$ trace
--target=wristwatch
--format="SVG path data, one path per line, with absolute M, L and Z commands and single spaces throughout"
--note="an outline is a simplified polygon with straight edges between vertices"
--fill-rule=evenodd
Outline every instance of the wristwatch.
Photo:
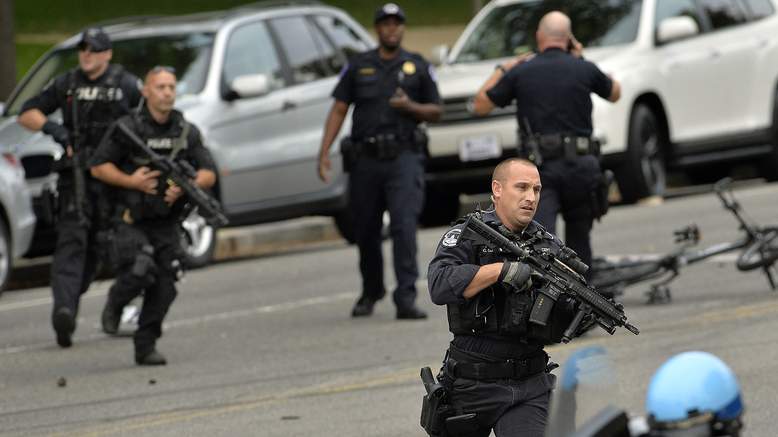
M 498 64 L 495 66 L 495 70 L 498 70 L 502 72 L 502 74 L 506 74 L 508 72 L 502 64 Z

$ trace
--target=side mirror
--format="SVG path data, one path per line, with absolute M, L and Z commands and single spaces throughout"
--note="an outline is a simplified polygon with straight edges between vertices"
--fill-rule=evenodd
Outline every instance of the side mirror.
M 657 29 L 656 39 L 659 44 L 663 44 L 696 35 L 700 33 L 699 27 L 693 18 L 686 16 L 675 17 L 667 18 L 661 21 Z
M 264 74 L 254 74 L 252 75 L 244 75 L 236 77 L 231 83 L 227 95 L 224 97 L 228 100 L 234 100 L 244 98 L 258 97 L 266 94 L 270 92 L 270 82 L 268 76 Z
M 436 45 L 431 49 L 430 62 L 434 65 L 441 65 L 446 64 L 449 52 L 449 47 L 446 45 Z

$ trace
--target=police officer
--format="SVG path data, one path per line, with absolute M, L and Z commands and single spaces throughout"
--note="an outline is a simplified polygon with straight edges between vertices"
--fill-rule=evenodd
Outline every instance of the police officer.
M 548 413 L 550 393 L 555 384 L 555 376 L 549 372 L 548 356 L 544 350 L 544 344 L 561 341 L 561 333 L 572 319 L 575 306 L 568 301 L 559 300 L 554 306 L 547 331 L 531 326 L 528 320 L 535 290 L 543 280 L 532 277 L 530 267 L 518 261 L 507 259 L 488 248 L 462 236 L 463 224 L 458 224 L 445 233 L 429 266 L 428 283 L 431 298 L 435 304 L 447 306 L 449 329 L 454 335 L 438 379 L 447 389 L 451 406 L 457 415 L 446 422 L 449 435 L 486 436 L 493 430 L 496 436 L 543 436 Z M 536 166 L 530 161 L 519 158 L 510 158 L 499 164 L 494 171 L 492 183 L 493 210 L 483 212 L 481 220 L 515 242 L 531 244 L 557 252 L 563 247 L 560 241 L 533 220 L 540 196 L 541 180 Z
M 119 126 L 121 124 L 133 132 L 158 154 L 189 163 L 196 171 L 195 183 L 206 190 L 215 184 L 216 178 L 212 157 L 203 144 L 198 129 L 184 119 L 181 113 L 173 109 L 176 93 L 176 77 L 171 67 L 155 67 L 147 74 L 143 90 L 146 103 L 139 113 L 122 117 L 109 130 L 91 162 L 93 176 L 104 182 L 122 189 L 118 195 L 117 226 L 114 240 L 117 259 L 117 278 L 110 290 L 102 318 L 103 328 L 106 332 L 115 333 L 118 327 L 122 308 L 143 291 L 144 299 L 134 339 L 136 363 L 140 365 L 165 365 L 167 359 L 156 350 L 156 341 L 162 334 L 163 320 L 177 293 L 175 283 L 181 271 L 181 250 L 178 228 L 183 218 L 182 188 L 167 183 L 166 175 L 151 169 L 148 157 L 139 147 L 134 146 Z
M 556 217 L 560 210 L 565 221 L 565 241 L 587 265 L 591 265 L 592 255 L 589 235 L 594 220 L 604 213 L 603 202 L 607 202 L 607 189 L 604 185 L 599 164 L 599 146 L 592 139 L 592 104 L 590 96 L 592 92 L 614 103 L 620 98 L 620 84 L 603 73 L 592 63 L 581 58 L 581 45 L 572 37 L 570 20 L 564 13 L 554 11 L 545 15 L 540 21 L 536 35 L 538 55 L 523 55 L 498 66 L 480 89 L 473 102 L 473 109 L 476 114 L 486 115 L 496 106 L 504 107 L 516 99 L 520 136 L 519 156 L 528 157 L 538 163 L 545 193 L 537 211 L 536 220 L 555 234 Z
M 25 102 L 18 120 L 21 125 L 33 131 L 41 131 L 49 135 L 65 149 L 63 156 L 55 165 L 54 169 L 59 172 L 57 187 L 59 208 L 57 229 L 58 233 L 51 274 L 53 297 L 52 321 L 58 345 L 64 348 L 72 346 L 72 334 L 76 326 L 80 295 L 86 292 L 94 277 L 98 260 L 97 232 L 104 227 L 106 201 L 102 185 L 90 177 L 85 165 L 81 164 L 75 170 L 73 162 L 84 163 L 94 151 L 110 123 L 137 106 L 140 100 L 140 80 L 117 64 L 111 64 L 112 46 L 110 38 L 99 28 L 91 28 L 84 31 L 78 44 L 79 67 L 62 74 L 46 86 L 41 93 Z M 63 119 L 62 124 L 47 119 L 47 115 L 62 109 Z M 80 184 L 84 198 L 77 202 L 77 189 Z
M 388 3 L 376 11 L 374 22 L 379 41 L 379 48 L 357 55 L 344 69 L 333 93 L 335 99 L 326 122 L 319 158 L 318 174 L 325 183 L 329 180 L 330 163 L 329 150 L 340 129 L 350 104 L 354 104 L 353 121 L 350 141 L 343 144 L 344 160 L 350 168 L 350 201 L 355 229 L 355 238 L 359 248 L 362 279 L 362 294 L 352 310 L 352 318 L 372 315 L 374 304 L 385 295 L 381 246 L 382 215 L 388 209 L 390 216 L 394 266 L 397 282 L 393 297 L 397 310 L 396 319 L 423 319 L 427 315 L 415 305 L 416 292 L 415 283 L 418 277 L 416 234 L 418 217 L 423 206 L 426 135 L 417 127 L 420 122 L 438 120 L 442 111 L 431 66 L 419 55 L 401 49 L 405 18 L 404 12 L 395 4 Z

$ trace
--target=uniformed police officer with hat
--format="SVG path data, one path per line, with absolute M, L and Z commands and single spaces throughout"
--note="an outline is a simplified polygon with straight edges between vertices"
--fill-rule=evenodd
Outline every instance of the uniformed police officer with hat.
M 146 153 L 132 142 L 125 130 L 132 132 L 151 149 L 158 154 L 174 160 L 188 163 L 197 172 L 193 182 L 205 190 L 212 187 L 216 181 L 215 166 L 211 155 L 204 146 L 198 129 L 184 119 L 183 115 L 173 108 L 176 94 L 176 77 L 171 67 L 155 67 L 147 73 L 143 91 L 146 103 L 139 113 L 121 117 L 108 131 L 90 163 L 92 174 L 106 183 L 119 188 L 115 221 L 114 251 L 117 259 L 117 279 L 111 288 L 102 316 L 103 329 L 108 333 L 116 333 L 123 307 L 143 291 L 144 300 L 134 338 L 136 364 L 142 365 L 165 365 L 167 360 L 156 348 L 157 339 L 161 337 L 163 320 L 177 293 L 175 285 L 181 273 L 183 256 L 178 229 L 183 220 L 185 199 L 179 186 L 169 183 L 167 176 L 154 169 Z
M 522 55 L 496 67 L 494 72 L 483 85 L 474 99 L 473 106 L 475 114 L 486 115 L 497 106 L 503 107 L 515 100 L 517 105 L 517 117 L 520 133 L 519 155 L 530 158 L 539 165 L 544 194 L 535 219 L 555 234 L 557 213 L 561 212 L 565 222 L 565 242 L 589 266 L 592 260 L 590 233 L 594 219 L 605 213 L 607 206 L 607 192 L 599 162 L 599 144 L 592 139 L 592 104 L 590 94 L 594 93 L 613 103 L 620 98 L 620 84 L 605 74 L 594 64 L 581 57 L 582 45 L 572 36 L 570 19 L 562 12 L 553 11 L 541 17 L 536 34 L 538 53 Z
M 84 164 L 94 151 L 110 123 L 139 105 L 140 97 L 140 80 L 117 64 L 111 64 L 112 44 L 108 35 L 101 28 L 89 28 L 82 32 L 77 48 L 79 67 L 58 76 L 37 95 L 26 101 L 17 120 L 21 125 L 33 131 L 41 131 L 51 136 L 66 151 L 54 167 L 59 173 L 57 188 L 59 207 L 57 229 L 58 233 L 51 272 L 53 297 L 52 321 L 58 344 L 63 348 L 71 346 L 81 294 L 85 293 L 94 277 L 99 258 L 97 233 L 106 226 L 105 217 L 110 206 L 106 199 L 102 184 L 92 178 Z M 50 120 L 46 117 L 57 110 L 62 110 L 62 123 Z M 78 169 L 74 169 L 74 162 L 81 163 Z M 77 190 L 84 195 L 76 196 Z
M 385 210 L 389 211 L 391 223 L 390 231 L 393 241 L 393 257 L 397 286 L 393 294 L 397 319 L 426 319 L 426 314 L 415 305 L 416 293 L 415 283 L 418 277 L 416 235 L 418 217 L 423 207 L 426 134 L 418 127 L 420 122 L 439 120 L 442 110 L 432 68 L 420 55 L 405 51 L 401 46 L 406 15 L 395 3 L 388 3 L 376 11 L 374 23 L 380 46 L 354 57 L 344 69 L 333 93 L 335 100 L 328 116 L 321 145 L 318 170 L 321 179 L 327 183 L 331 164 L 329 150 L 342 125 L 350 105 L 354 105 L 352 131 L 348 140 L 341 144 L 345 166 L 350 172 L 350 206 L 355 228 L 355 239 L 359 248 L 362 279 L 362 294 L 352 310 L 353 318 L 372 315 L 374 304 L 385 295 L 381 246 L 382 217 Z

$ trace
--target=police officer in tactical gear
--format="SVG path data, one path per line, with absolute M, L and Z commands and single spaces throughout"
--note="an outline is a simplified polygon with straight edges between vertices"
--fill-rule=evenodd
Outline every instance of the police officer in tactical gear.
M 562 12 L 554 11 L 545 15 L 539 23 L 536 35 L 538 55 L 525 54 L 498 66 L 480 89 L 473 102 L 473 109 L 476 114 L 486 115 L 496 106 L 505 107 L 516 99 L 519 128 L 519 156 L 528 157 L 539 165 L 544 194 L 535 219 L 555 234 L 556 217 L 560 210 L 565 221 L 565 241 L 587 265 L 591 265 L 592 255 L 589 235 L 594 220 L 604 214 L 607 207 L 607 189 L 599 163 L 599 146 L 592 138 L 592 104 L 590 96 L 592 92 L 609 101 L 616 102 L 620 96 L 620 84 L 601 72 L 597 66 L 581 57 L 582 46 L 572 35 L 570 19 Z
M 111 39 L 99 28 L 91 28 L 84 31 L 78 44 L 79 67 L 58 76 L 37 95 L 25 102 L 17 122 L 31 130 L 42 131 L 50 136 L 64 148 L 65 152 L 53 168 L 59 172 L 57 187 L 59 209 L 57 226 L 58 234 L 51 273 L 53 297 L 52 321 L 59 347 L 71 347 L 81 295 L 86 292 L 94 277 L 99 260 L 97 233 L 105 227 L 108 205 L 103 185 L 89 176 L 88 168 L 84 165 L 94 151 L 110 123 L 139 105 L 140 97 L 140 80 L 118 65 L 109 63 L 112 56 Z M 47 115 L 62 109 L 62 124 L 47 119 Z
M 535 290 L 542 285 L 542 278 L 534 275 L 526 264 L 505 257 L 463 236 L 464 223 L 459 223 L 445 233 L 429 266 L 428 285 L 432 300 L 435 304 L 447 306 L 449 329 L 454 335 L 438 379 L 447 390 L 452 414 L 444 424 L 450 436 L 488 436 L 492 429 L 496 436 L 543 436 L 548 413 L 550 393 L 556 382 L 543 345 L 561 341 L 561 333 L 573 318 L 575 305 L 572 301 L 560 300 L 554 305 L 547 329 L 540 329 L 529 321 L 529 314 L 534 302 Z M 533 219 L 540 198 L 541 180 L 536 165 L 526 159 L 510 158 L 499 164 L 494 170 L 492 184 L 493 210 L 481 212 L 481 220 L 518 244 L 529 244 L 558 253 L 564 245 Z
M 438 120 L 442 112 L 440 100 L 431 66 L 418 54 L 407 52 L 401 48 L 405 19 L 404 13 L 396 4 L 388 3 L 376 11 L 374 23 L 380 47 L 354 57 L 343 71 L 333 94 L 335 100 L 328 116 L 321 145 L 318 170 L 320 178 L 327 183 L 329 179 L 330 163 L 329 150 L 341 127 L 350 105 L 354 104 L 352 135 L 341 144 L 346 169 L 350 171 L 350 204 L 360 256 L 360 269 L 363 279 L 362 294 L 352 310 L 352 317 L 370 316 L 375 303 L 385 296 L 381 242 L 382 215 L 388 209 L 390 216 L 394 266 L 397 282 L 393 297 L 397 310 L 396 319 L 423 319 L 427 315 L 415 305 L 416 293 L 415 282 L 418 278 L 416 234 L 418 217 L 423 207 L 426 135 L 418 126 L 420 122 Z
M 170 67 L 155 67 L 147 74 L 143 90 L 146 103 L 139 113 L 122 117 L 109 130 L 91 162 L 92 176 L 119 188 L 114 249 L 117 259 L 117 278 L 110 291 L 102 316 L 103 329 L 108 333 L 116 333 L 123 307 L 143 291 L 144 298 L 134 339 L 136 363 L 140 365 L 165 365 L 167 360 L 156 349 L 157 338 L 161 337 L 163 320 L 177 293 L 175 283 L 180 275 L 182 256 L 178 228 L 183 217 L 185 203 L 180 186 L 168 184 L 166 175 L 150 168 L 149 157 L 124 134 L 118 124 L 132 131 L 158 154 L 189 163 L 196 171 L 195 183 L 205 190 L 212 187 L 216 180 L 215 168 L 211 155 L 204 146 L 198 129 L 184 119 L 181 113 L 173 109 L 176 93 L 176 76 Z

